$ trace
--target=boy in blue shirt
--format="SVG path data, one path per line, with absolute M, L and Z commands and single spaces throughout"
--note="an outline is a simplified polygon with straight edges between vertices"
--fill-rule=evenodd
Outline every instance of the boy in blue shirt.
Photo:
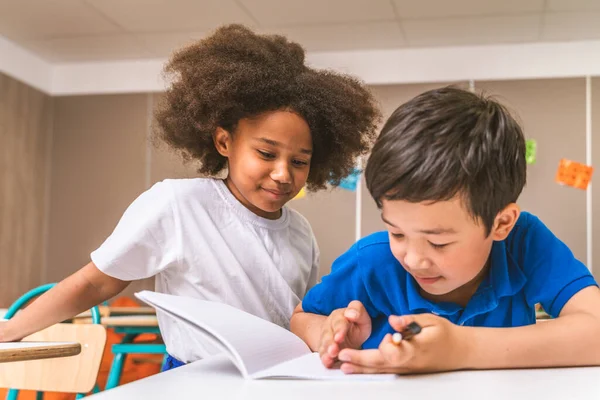
M 378 205 L 388 231 L 373 234 L 359 241 L 334 262 L 331 273 L 309 291 L 292 316 L 291 329 L 315 351 L 319 351 L 324 365 L 330 367 L 339 360 L 345 373 L 406 373 L 474 369 L 592 365 L 600 365 L 600 292 L 590 272 L 552 232 L 534 215 L 520 211 L 516 202 L 526 181 L 525 140 L 520 127 L 503 106 L 490 99 L 457 88 L 443 88 L 424 93 L 398 108 L 385 124 L 369 158 L 365 172 L 368 189 Z M 423 331 L 411 339 L 394 343 L 391 334 L 406 328 L 412 322 L 418 323 Z M 536 325 L 534 305 L 539 302 L 554 319 Z

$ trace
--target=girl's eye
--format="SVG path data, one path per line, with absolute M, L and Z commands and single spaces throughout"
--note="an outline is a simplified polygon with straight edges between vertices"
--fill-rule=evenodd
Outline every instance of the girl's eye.
M 271 159 L 275 158 L 275 155 L 271 153 L 266 152 L 259 150 L 257 150 L 260 155 L 266 159 Z
M 297 166 L 304 166 L 308 165 L 308 162 L 301 160 L 293 160 L 293 164 Z
M 404 238 L 404 235 L 399 233 L 391 233 L 392 236 L 396 238 Z

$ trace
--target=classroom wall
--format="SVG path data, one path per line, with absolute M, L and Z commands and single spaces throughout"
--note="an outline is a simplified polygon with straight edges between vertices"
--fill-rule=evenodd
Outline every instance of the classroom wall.
M 5 75 L 0 72 L 0 307 L 7 305 L 27 290 L 43 282 L 44 253 L 47 223 L 47 201 L 48 173 L 50 165 L 50 156 L 49 152 L 52 136 L 52 113 L 53 99 L 39 91 Z
M 534 213 L 562 240 L 569 246 L 577 258 L 586 263 L 586 193 L 582 190 L 557 184 L 554 180 L 559 162 L 561 158 L 585 162 L 585 114 L 585 78 L 553 79 L 514 81 L 476 82 L 476 89 L 494 94 L 519 117 L 527 139 L 535 139 L 537 143 L 537 152 L 536 163 L 527 167 L 527 183 L 518 202 L 522 209 Z M 600 269 L 600 258 L 598 261 L 598 269 Z
M 45 137 L 40 132 L 51 131 L 53 135 L 52 147 L 46 146 L 49 157 L 39 148 L 27 156 L 36 158 L 28 163 L 27 158 L 2 155 L 2 161 L 7 160 L 12 171 L 28 168 L 38 171 L 34 166 L 51 159 L 51 175 L 49 197 L 47 263 L 31 261 L 34 253 L 43 258 L 43 229 L 29 235 L 27 251 L 12 252 L 9 260 L 3 250 L 0 255 L 0 273 L 12 282 L 22 282 L 15 289 L 0 298 L 0 308 L 28 288 L 43 282 L 62 279 L 89 261 L 89 254 L 108 236 L 131 201 L 155 182 L 168 178 L 188 178 L 197 176 L 195 163 L 183 164 L 178 156 L 165 147 L 156 148 L 150 144 L 152 107 L 160 100 L 161 94 L 66 96 L 47 100 L 54 108 L 54 113 L 46 111 L 48 122 L 35 130 L 37 137 Z M 553 183 L 559 158 L 585 161 L 585 78 L 561 79 L 475 82 L 475 88 L 496 94 L 500 100 L 516 112 L 523 124 L 526 136 L 538 140 L 537 164 L 528 166 L 528 183 L 519 202 L 522 208 L 539 215 L 550 228 L 569 245 L 577 257 L 586 262 L 586 227 L 585 192 Z M 353 244 L 355 239 L 357 194 L 341 188 L 312 194 L 291 202 L 290 206 L 301 212 L 311 222 L 321 249 L 321 274 L 326 274 L 335 258 Z M 445 82 L 436 84 L 387 85 L 371 87 L 386 117 L 401 103 L 426 90 L 450 84 Z M 44 226 L 39 213 L 44 207 L 40 190 L 48 181 L 39 173 L 28 179 L 9 173 L 14 193 L 16 187 L 38 201 L 25 206 L 39 214 L 21 213 L 31 218 L 36 214 L 38 223 L 28 222 L 27 226 Z M 361 236 L 383 229 L 378 210 L 362 182 L 362 200 L 359 205 Z M 595 137 L 600 137 L 600 80 L 593 78 L 593 116 Z M 594 243 L 600 243 L 600 193 L 594 188 Z M 0 242 L 5 247 L 9 236 L 11 247 L 15 241 L 6 225 L 19 223 L 24 220 L 20 215 L 8 223 L 0 220 L 1 231 Z M 12 207 L 0 202 L 0 212 L 14 216 L 13 211 L 24 207 L 13 200 Z M 142 288 L 152 288 L 152 279 L 132 285 L 127 294 Z M 593 142 L 595 156 L 600 158 L 600 139 Z M 5 197 L 7 180 L 1 179 L 0 189 Z M 24 189 L 22 178 L 37 190 Z M 462 87 L 468 87 L 468 82 L 451 82 Z M 20 112 L 10 111 L 14 119 Z M 595 258 L 600 266 L 600 251 Z
M 597 182 L 600 175 L 600 169 L 596 168 L 595 173 L 596 183 L 591 185 L 592 199 L 592 252 L 594 259 L 593 271 L 596 279 L 600 283 L 600 183 Z M 591 113 L 592 137 L 592 165 L 600 165 L 600 78 L 591 78 Z M 594 174 L 591 181 L 594 182 Z
M 52 182 L 50 194 L 50 219 L 48 259 L 44 280 L 51 282 L 61 280 L 90 261 L 90 252 L 100 246 L 113 229 L 127 207 L 146 187 L 146 144 L 149 94 L 129 94 L 124 95 L 72 96 L 55 98 L 54 135 L 52 150 Z M 135 283 L 131 290 L 139 286 L 144 287 L 144 283 Z

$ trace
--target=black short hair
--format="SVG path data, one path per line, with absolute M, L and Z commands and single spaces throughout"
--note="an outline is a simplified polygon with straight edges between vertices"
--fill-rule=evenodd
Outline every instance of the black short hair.
M 219 28 L 211 35 L 176 52 L 170 60 L 165 69 L 171 84 L 155 115 L 157 123 L 155 132 L 159 138 L 178 151 L 187 159 L 199 160 L 200 164 L 199 173 L 207 175 L 216 175 L 226 167 L 226 159 L 217 151 L 213 142 L 213 134 L 218 126 L 234 134 L 239 120 L 278 110 L 294 111 L 306 121 L 310 129 L 313 142 L 313 152 L 307 183 L 308 190 L 322 189 L 328 183 L 337 184 L 352 171 L 359 156 L 368 153 L 375 139 L 380 118 L 380 112 L 373 95 L 362 82 L 351 76 L 330 71 L 312 69 L 305 64 L 305 52 L 301 46 L 278 35 L 260 35 L 241 25 L 228 25 Z
M 461 195 L 468 211 L 476 220 L 480 218 L 486 229 L 486 236 L 490 233 L 496 216 L 503 208 L 517 200 L 526 182 L 525 141 L 522 129 L 504 106 L 491 98 L 454 87 L 446 87 L 425 92 L 397 108 L 385 124 L 368 160 L 365 175 L 368 189 L 380 208 L 382 199 L 416 202 L 449 200 L 457 195 Z

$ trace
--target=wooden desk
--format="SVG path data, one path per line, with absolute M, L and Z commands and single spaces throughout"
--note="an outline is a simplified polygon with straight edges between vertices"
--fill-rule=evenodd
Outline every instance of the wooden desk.
M 101 318 L 101 324 L 108 327 L 158 327 L 158 321 L 156 315 L 126 315 L 122 316 L 110 316 Z M 73 323 L 88 323 L 88 324 L 92 322 L 91 318 L 77 318 L 73 320 Z
M 25 361 L 52 358 L 67 357 L 77 355 L 81 352 L 81 344 L 73 342 L 13 342 L 11 343 L 0 343 L 0 363 L 5 362 Z
M 156 315 L 155 309 L 151 307 L 120 307 L 102 306 L 98 306 L 99 311 L 102 318 L 105 318 L 111 316 L 121 316 L 144 315 Z M 75 318 L 91 318 L 91 312 L 89 310 L 77 315 Z
M 405 376 L 393 381 L 346 381 L 342 382 L 287 380 L 244 380 L 236 368 L 223 356 L 216 356 L 159 374 L 91 396 L 91 400 L 109 400 L 142 398 L 146 400 L 162 400 L 166 398 L 195 399 L 278 400 L 334 399 L 355 400 L 375 399 L 382 400 L 447 398 L 451 399 L 472 400 L 529 400 L 533 399 L 556 400 L 600 399 L 600 367 L 547 369 L 479 371 L 466 371 L 427 375 Z

